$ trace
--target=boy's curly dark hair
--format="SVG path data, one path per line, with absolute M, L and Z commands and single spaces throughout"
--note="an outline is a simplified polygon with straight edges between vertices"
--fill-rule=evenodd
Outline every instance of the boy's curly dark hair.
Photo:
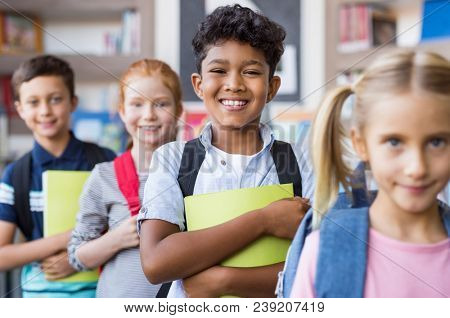
M 284 47 L 283 43 L 286 33 L 283 27 L 260 13 L 255 12 L 249 8 L 236 5 L 218 7 L 199 24 L 199 28 L 192 41 L 197 71 L 201 73 L 201 64 L 206 56 L 210 45 L 214 45 L 226 40 L 235 40 L 243 43 L 247 43 L 253 47 L 262 50 L 270 69 L 270 78 L 273 76 L 277 65 L 284 51 Z
M 74 73 L 70 65 L 65 61 L 55 56 L 49 55 L 43 55 L 41 56 L 37 56 L 22 63 L 12 76 L 12 85 L 14 98 L 15 102 L 19 100 L 19 89 L 22 84 L 40 76 L 61 76 L 70 94 L 71 99 L 75 96 L 74 79 Z

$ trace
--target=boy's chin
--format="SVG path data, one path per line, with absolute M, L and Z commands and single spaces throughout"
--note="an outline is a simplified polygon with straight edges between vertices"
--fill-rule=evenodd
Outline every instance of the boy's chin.
M 214 126 L 221 129 L 231 130 L 251 128 L 258 128 L 259 126 L 260 121 L 259 119 L 250 121 L 240 120 L 236 120 L 230 119 L 232 120 L 228 120 L 214 121 L 212 122 L 213 126 Z

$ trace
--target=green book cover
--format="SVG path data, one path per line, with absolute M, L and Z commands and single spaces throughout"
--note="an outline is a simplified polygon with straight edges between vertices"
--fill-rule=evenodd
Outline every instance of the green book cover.
M 79 210 L 79 198 L 85 183 L 90 173 L 89 171 L 75 171 L 49 170 L 43 173 L 44 212 L 44 237 L 50 236 L 73 229 L 76 223 L 76 216 Z M 97 281 L 99 273 L 98 270 L 87 271 L 79 272 L 65 278 L 56 280 L 62 282 L 90 282 Z
M 185 207 L 188 231 L 203 229 L 224 223 L 241 215 L 256 209 L 262 208 L 273 202 L 281 199 L 293 197 L 293 184 L 285 184 L 283 185 L 272 185 L 253 188 L 248 188 L 232 190 L 222 192 L 189 196 L 185 198 Z M 223 266 L 236 267 L 255 267 L 273 264 L 285 261 L 287 252 L 291 242 L 290 240 L 278 238 L 270 236 L 266 236 L 257 240 L 221 263 Z

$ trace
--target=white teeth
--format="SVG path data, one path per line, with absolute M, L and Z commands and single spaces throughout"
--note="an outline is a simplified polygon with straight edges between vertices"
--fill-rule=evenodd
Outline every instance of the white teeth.
M 160 128 L 157 126 L 143 126 L 139 128 L 142 128 L 140 129 L 154 131 Z
M 223 101 L 222 99 L 222 104 L 226 106 L 231 106 L 238 107 L 243 106 L 247 104 L 247 101 L 243 100 L 228 100 L 224 99 Z

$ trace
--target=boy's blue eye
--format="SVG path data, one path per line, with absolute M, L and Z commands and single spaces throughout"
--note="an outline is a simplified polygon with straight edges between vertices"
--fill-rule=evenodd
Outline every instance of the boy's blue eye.
M 54 104 L 56 103 L 60 103 L 62 100 L 62 98 L 60 97 L 52 97 L 50 101 L 50 102 Z

